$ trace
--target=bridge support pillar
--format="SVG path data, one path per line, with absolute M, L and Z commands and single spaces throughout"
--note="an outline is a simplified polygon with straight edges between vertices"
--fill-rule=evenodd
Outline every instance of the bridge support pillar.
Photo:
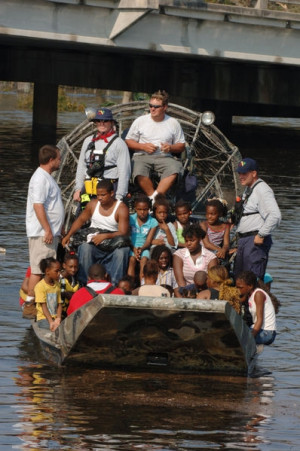
M 232 113 L 231 108 L 227 108 L 229 107 L 221 103 L 217 103 L 215 109 L 213 110 L 216 116 L 216 120 L 215 124 L 225 135 L 230 134 L 232 127 Z
M 34 89 L 33 112 L 32 133 L 34 146 L 34 150 L 37 150 L 41 145 L 48 144 L 56 144 L 56 134 L 57 112 L 58 89 L 58 85 L 46 83 L 34 83 Z

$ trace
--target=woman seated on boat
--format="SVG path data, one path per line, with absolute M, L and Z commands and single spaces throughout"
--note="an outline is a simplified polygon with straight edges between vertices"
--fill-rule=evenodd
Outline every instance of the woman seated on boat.
M 229 277 L 227 269 L 223 265 L 219 265 L 213 267 L 208 270 L 207 277 L 207 289 L 199 292 L 197 295 L 197 299 L 218 299 L 228 301 L 239 314 L 241 310 L 240 297 L 240 293 L 238 289 L 233 286 L 233 281 Z
M 89 186 L 99 178 L 113 181 L 116 199 L 123 200 L 128 192 L 128 185 L 131 173 L 131 167 L 130 156 L 127 145 L 117 134 L 115 121 L 113 117 L 112 111 L 107 108 L 100 108 L 96 110 L 95 117 L 90 121 L 94 122 L 97 129 L 96 133 L 85 138 L 81 150 L 76 172 L 74 200 L 81 202 L 81 195 L 85 179 L 85 191 L 88 195 L 95 194 L 93 188 Z
M 184 229 L 183 234 L 186 243 L 186 247 L 177 250 L 173 256 L 173 266 L 176 279 L 179 287 L 184 287 L 189 284 L 193 284 L 194 280 L 194 274 L 199 270 L 208 271 L 208 269 L 218 264 L 218 260 L 214 253 L 208 250 L 201 245 L 201 240 L 205 237 L 205 233 L 198 224 L 191 224 Z
M 271 297 L 267 292 L 259 287 L 256 275 L 251 271 L 246 271 L 239 273 L 236 279 L 236 285 L 242 297 L 241 296 L 242 301 L 244 295 L 248 302 L 249 310 L 254 324 L 251 327 L 251 331 L 257 344 L 261 344 L 268 345 L 272 344 L 276 336 L 276 308 L 278 311 L 278 305 L 274 307 Z
M 143 270 L 144 280 L 144 285 L 133 290 L 132 294 L 135 295 L 145 296 L 158 297 L 170 297 L 170 293 L 168 289 L 156 284 L 157 279 L 159 271 L 158 263 L 154 260 L 148 260 L 144 266 Z
M 109 281 L 109 277 L 106 271 L 104 266 L 100 264 L 93 264 L 88 271 L 88 282 L 86 287 L 83 287 L 74 293 L 70 301 L 67 311 L 67 315 L 69 315 L 78 309 L 91 300 L 99 294 L 107 293 L 114 294 L 124 295 L 124 291 L 119 288 L 115 288 Z

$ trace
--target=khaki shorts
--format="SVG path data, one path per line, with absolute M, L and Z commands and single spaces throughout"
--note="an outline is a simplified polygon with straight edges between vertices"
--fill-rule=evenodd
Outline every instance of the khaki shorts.
M 147 177 L 151 176 L 151 171 L 156 171 L 161 179 L 165 178 L 171 175 L 180 173 L 182 169 L 182 162 L 172 157 L 143 154 L 139 155 L 134 155 L 132 160 L 133 162 L 133 180 L 139 175 Z
M 53 238 L 53 244 L 44 244 L 44 237 L 32 237 L 28 238 L 29 254 L 30 265 L 32 274 L 42 274 L 39 266 L 41 259 L 51 257 L 56 258 L 57 247 L 60 240 L 59 236 Z

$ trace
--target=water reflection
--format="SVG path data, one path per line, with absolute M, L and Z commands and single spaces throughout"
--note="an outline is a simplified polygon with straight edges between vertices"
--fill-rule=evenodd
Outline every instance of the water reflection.
M 151 450 L 166 449 L 170 450 L 187 449 L 218 449 L 222 447 L 232 449 L 241 449 L 258 450 L 262 439 L 259 435 L 258 425 L 267 423 L 272 413 L 270 409 L 273 392 L 273 378 L 250 380 L 242 378 L 196 376 L 158 375 L 143 373 L 133 374 L 95 370 L 58 370 L 37 364 L 27 364 L 19 367 L 15 382 L 21 388 L 17 396 L 17 411 L 19 420 L 15 427 L 22 442 L 22 449 L 110 449 L 114 450 L 143 449 Z

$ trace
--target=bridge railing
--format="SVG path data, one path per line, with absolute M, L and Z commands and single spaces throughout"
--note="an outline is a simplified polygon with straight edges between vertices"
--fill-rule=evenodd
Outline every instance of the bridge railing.
M 241 0 L 206 0 L 206 3 L 213 3 L 221 5 L 242 7 L 260 9 L 266 9 L 279 11 L 286 12 L 296 13 L 300 13 L 300 0 Z

